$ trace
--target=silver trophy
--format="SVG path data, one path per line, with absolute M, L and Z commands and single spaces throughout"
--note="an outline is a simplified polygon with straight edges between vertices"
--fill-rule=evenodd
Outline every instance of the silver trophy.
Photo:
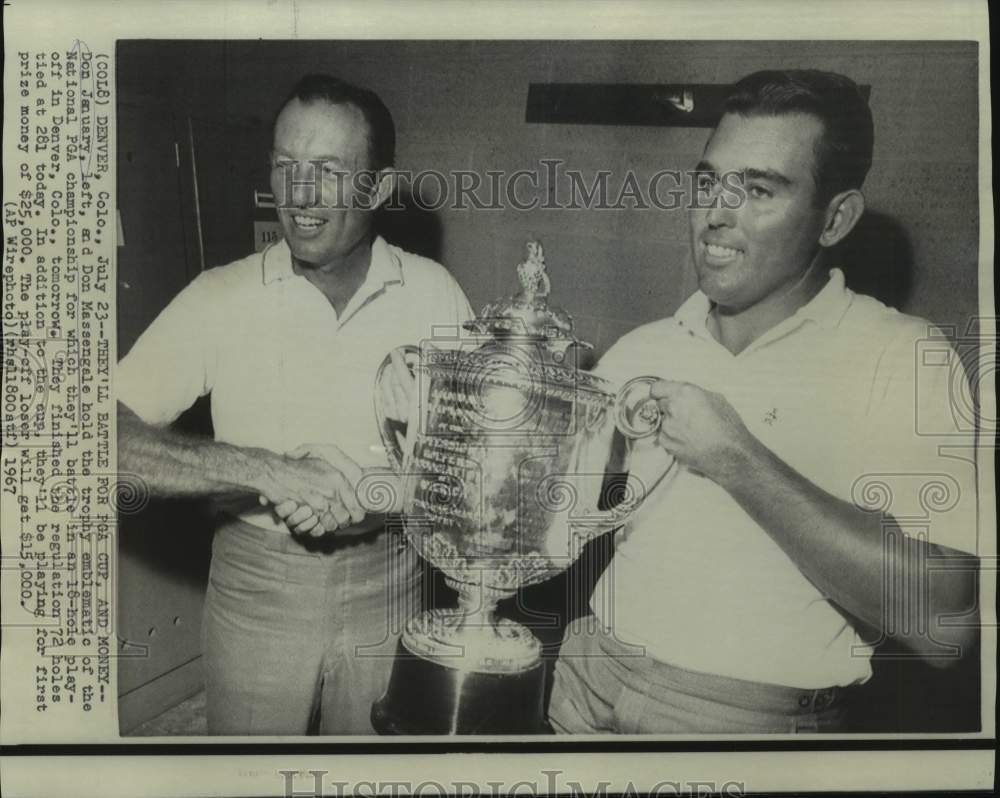
M 623 524 L 652 488 L 633 476 L 612 483 L 615 496 L 609 498 L 606 474 L 616 432 L 629 442 L 657 434 L 662 416 L 648 389 L 656 378 L 639 376 L 619 388 L 570 364 L 579 348 L 589 346 L 574 338 L 571 316 L 547 303 L 550 286 L 540 242 L 528 243 L 528 259 L 517 267 L 522 289 L 517 295 L 487 305 L 477 319 L 464 325 L 469 333 L 446 346 L 407 347 L 407 359 L 416 376 L 416 392 L 405 434 L 383 412 L 383 382 L 392 363 L 388 357 L 376 376 L 375 403 L 383 440 L 400 475 L 406 536 L 422 557 L 441 570 L 458 595 L 458 608 L 428 610 L 405 624 L 387 692 L 373 707 L 372 722 L 379 732 L 404 734 L 525 733 L 542 731 L 544 679 L 540 642 L 524 625 L 496 615 L 497 601 L 568 569 L 591 537 Z

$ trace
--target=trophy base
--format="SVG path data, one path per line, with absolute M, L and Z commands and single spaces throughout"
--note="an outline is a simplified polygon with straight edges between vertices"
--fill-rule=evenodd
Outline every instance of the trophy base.
M 401 637 L 386 694 L 372 706 L 371 721 L 377 733 L 386 735 L 538 734 L 547 733 L 544 718 L 544 665 L 540 658 L 532 668 L 523 671 L 489 672 L 462 669 L 460 658 L 450 664 L 421 657 L 409 649 Z
M 509 619 L 496 617 L 493 606 L 471 612 L 461 605 L 456 609 L 431 609 L 413 618 L 405 625 L 401 638 L 409 655 L 429 660 L 449 668 L 482 673 L 519 673 L 533 669 L 541 661 L 541 645 L 537 638 L 523 625 Z M 458 586 L 467 590 L 466 585 Z

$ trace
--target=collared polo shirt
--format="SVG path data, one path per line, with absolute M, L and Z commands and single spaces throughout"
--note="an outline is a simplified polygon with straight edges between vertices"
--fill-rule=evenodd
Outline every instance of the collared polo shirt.
M 842 272 L 833 269 L 828 283 L 811 301 L 735 356 L 713 338 L 706 325 L 711 302 L 698 291 L 672 317 L 643 326 L 621 338 L 598 364 L 597 373 L 619 383 L 642 374 L 692 383 L 726 396 L 750 431 L 786 463 L 825 491 L 870 511 L 891 514 L 908 534 L 927 536 L 931 542 L 967 552 L 976 551 L 975 457 L 942 455 L 941 444 L 972 450 L 973 440 L 955 412 L 956 386 L 964 386 L 964 373 L 945 337 L 927 322 L 898 312 L 846 288 Z M 592 596 L 592 608 L 623 642 L 645 647 L 646 654 L 680 668 L 806 689 L 862 682 L 870 676 L 870 650 L 847 620 L 773 540 L 717 483 L 684 467 L 675 467 L 657 484 L 665 457 L 650 440 L 635 445 L 631 471 L 646 485 L 656 485 L 619 538 L 615 556 Z
M 243 447 L 262 447 L 282 454 L 306 443 L 333 443 L 363 467 L 387 465 L 373 409 L 373 383 L 378 366 L 393 347 L 456 335 L 459 326 L 474 315 L 460 286 L 441 265 L 388 244 L 379 236 L 373 243 L 368 276 L 339 316 L 320 289 L 293 271 L 291 253 L 284 240 L 237 262 L 203 272 L 166 307 L 117 366 L 116 396 L 148 424 L 165 425 L 173 421 L 200 396 L 210 393 L 215 439 Z M 244 514 L 245 519 L 263 526 L 279 526 L 270 514 L 256 510 Z

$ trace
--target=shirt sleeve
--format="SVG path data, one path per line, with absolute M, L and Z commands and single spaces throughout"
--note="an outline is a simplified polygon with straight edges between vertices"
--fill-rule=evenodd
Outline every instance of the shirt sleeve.
M 931 543 L 970 553 L 977 553 L 977 490 L 975 425 L 969 383 L 961 358 L 945 336 L 929 325 L 915 324 L 896 337 L 881 356 L 874 380 L 868 423 L 869 462 L 875 465 L 866 491 L 862 487 L 860 504 L 876 505 L 893 518 L 905 532 L 919 536 L 926 534 Z
M 216 297 L 214 303 L 202 275 L 182 290 L 157 317 L 118 364 L 115 374 L 116 397 L 146 423 L 161 426 L 171 423 L 199 397 L 211 391 L 213 381 L 214 345 L 208 335 L 210 314 L 218 313 Z

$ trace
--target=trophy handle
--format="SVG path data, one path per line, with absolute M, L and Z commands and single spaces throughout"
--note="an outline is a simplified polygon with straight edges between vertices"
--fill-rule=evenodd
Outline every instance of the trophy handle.
M 640 376 L 629 380 L 617 393 L 614 404 L 614 418 L 616 427 L 627 439 L 634 440 L 645 438 L 658 433 L 662 419 L 662 413 L 656 401 L 650 394 L 650 388 L 659 379 L 651 376 Z
M 629 443 L 658 434 L 663 418 L 663 414 L 657 402 L 651 395 L 650 388 L 659 379 L 651 376 L 640 376 L 627 381 L 616 394 L 614 402 L 614 422 L 617 429 Z M 616 505 L 600 513 L 606 524 L 617 526 L 624 524 L 643 502 L 673 469 L 677 459 L 667 455 L 670 459 L 665 468 L 648 487 L 642 485 L 640 490 L 631 484 L 632 474 L 627 477 L 622 488 L 624 495 Z
M 385 411 L 383 395 L 384 385 L 390 371 L 393 367 L 391 353 L 384 358 L 377 371 L 374 383 L 374 409 L 381 439 L 388 455 L 392 466 L 397 472 L 402 472 L 405 454 L 395 434 L 399 431 L 400 422 L 389 418 Z M 403 350 L 404 360 L 411 374 L 415 377 L 415 372 L 420 360 L 420 349 L 413 345 L 406 345 L 398 348 Z M 409 423 L 413 422 L 412 418 L 407 421 L 402 430 L 405 436 Z

